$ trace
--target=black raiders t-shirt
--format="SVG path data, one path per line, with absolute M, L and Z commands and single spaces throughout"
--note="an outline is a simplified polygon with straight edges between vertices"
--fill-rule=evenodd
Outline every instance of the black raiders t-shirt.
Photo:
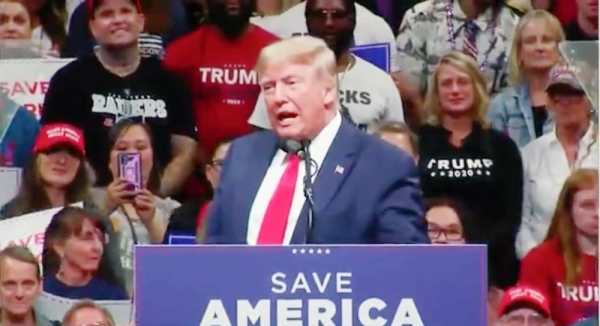
M 119 120 L 126 119 L 145 122 L 150 128 L 152 132 L 155 159 L 162 169 L 171 161 L 171 135 L 181 135 L 195 139 L 196 135 L 191 97 L 183 81 L 163 69 L 159 60 L 152 58 L 142 58 L 138 68 L 134 73 L 124 77 L 117 76 L 109 71 L 100 63 L 94 53 L 81 57 L 62 68 L 52 77 L 42 111 L 41 123 L 63 122 L 72 124 L 84 130 L 87 158 L 97 174 L 97 186 L 107 186 L 113 179 L 108 167 L 110 146 L 107 132 Z

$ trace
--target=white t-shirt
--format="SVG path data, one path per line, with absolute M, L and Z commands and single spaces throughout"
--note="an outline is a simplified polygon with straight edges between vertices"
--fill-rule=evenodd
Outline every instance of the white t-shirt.
M 348 109 L 351 120 L 362 130 L 367 130 L 377 124 L 386 121 L 395 121 L 404 122 L 404 113 L 400 95 L 391 77 L 386 73 L 372 64 L 354 55 L 356 61 L 353 67 L 346 72 L 338 73 L 338 80 L 340 87 L 339 98 L 342 105 Z M 258 98 L 254 111 L 247 122 L 252 125 L 264 129 L 270 129 L 271 127 L 264 98 L 261 92 Z
M 394 72 L 400 70 L 395 61 L 397 51 L 395 38 L 391 29 L 384 19 L 374 14 L 364 7 L 356 3 L 356 25 L 354 33 L 354 45 L 359 46 L 384 43 L 389 45 L 390 51 L 390 63 L 391 71 Z M 306 24 L 305 13 L 306 2 L 301 2 L 277 16 L 259 17 L 252 17 L 251 22 L 281 38 L 287 38 L 308 33 Z

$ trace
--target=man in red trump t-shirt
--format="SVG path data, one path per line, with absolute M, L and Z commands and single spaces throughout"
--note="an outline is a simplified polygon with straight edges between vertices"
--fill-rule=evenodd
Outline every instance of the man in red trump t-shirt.
M 204 159 L 210 157 L 218 143 L 250 133 L 253 129 L 247 122 L 255 106 L 260 88 L 254 68 L 259 54 L 263 47 L 277 40 L 275 36 L 257 26 L 251 24 L 249 20 L 256 5 L 256 0 L 207 0 L 209 23 L 172 43 L 168 48 L 164 62 L 165 66 L 184 77 L 194 97 L 195 116 L 199 143 L 205 155 Z

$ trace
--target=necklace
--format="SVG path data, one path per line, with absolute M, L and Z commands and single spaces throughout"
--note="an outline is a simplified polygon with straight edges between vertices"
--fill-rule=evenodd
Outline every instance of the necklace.
M 350 57 L 350 59 L 344 70 L 341 74 L 338 75 L 338 89 L 342 88 L 341 87 L 341 85 L 347 72 L 349 71 L 353 64 L 355 59 L 354 58 L 351 54 Z
M 451 44 L 453 50 L 456 50 L 456 37 L 453 23 L 454 15 L 452 9 L 453 0 L 449 0 L 446 4 L 445 9 L 445 16 L 447 24 L 448 36 L 448 40 Z M 487 50 L 484 55 L 484 61 L 479 66 L 480 70 L 485 69 L 488 63 L 489 56 L 497 41 L 497 35 L 495 34 L 495 30 L 497 26 L 497 16 L 494 11 L 493 16 L 491 23 L 484 32 L 485 34 L 489 30 L 491 35 L 491 39 L 490 44 Z

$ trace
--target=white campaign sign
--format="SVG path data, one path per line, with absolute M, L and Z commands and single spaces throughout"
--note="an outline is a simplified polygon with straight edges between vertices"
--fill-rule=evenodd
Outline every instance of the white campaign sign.
M 4 206 L 4 205 L 10 201 L 16 196 L 20 186 L 21 182 L 22 173 L 22 169 L 18 168 L 4 167 L 0 167 L 0 207 Z
M 0 250 L 12 245 L 23 246 L 28 247 L 35 256 L 40 258 L 43 250 L 45 232 L 47 227 L 56 213 L 60 211 L 63 207 L 46 210 L 32 213 L 0 221 Z M 71 206 L 83 207 L 83 203 L 78 203 Z
M 50 79 L 58 70 L 74 59 L 5 59 L 0 61 L 0 91 L 4 92 L 13 100 L 34 114 L 39 118 L 40 116 L 45 96 L 48 89 Z
M 48 320 L 54 322 L 61 322 L 65 314 L 78 300 L 73 300 L 60 297 L 44 292 L 38 297 L 34 305 L 36 313 L 43 315 Z M 97 300 L 93 302 L 108 310 L 112 315 L 117 326 L 125 326 L 131 324 L 134 315 L 132 302 L 125 300 L 103 301 Z

